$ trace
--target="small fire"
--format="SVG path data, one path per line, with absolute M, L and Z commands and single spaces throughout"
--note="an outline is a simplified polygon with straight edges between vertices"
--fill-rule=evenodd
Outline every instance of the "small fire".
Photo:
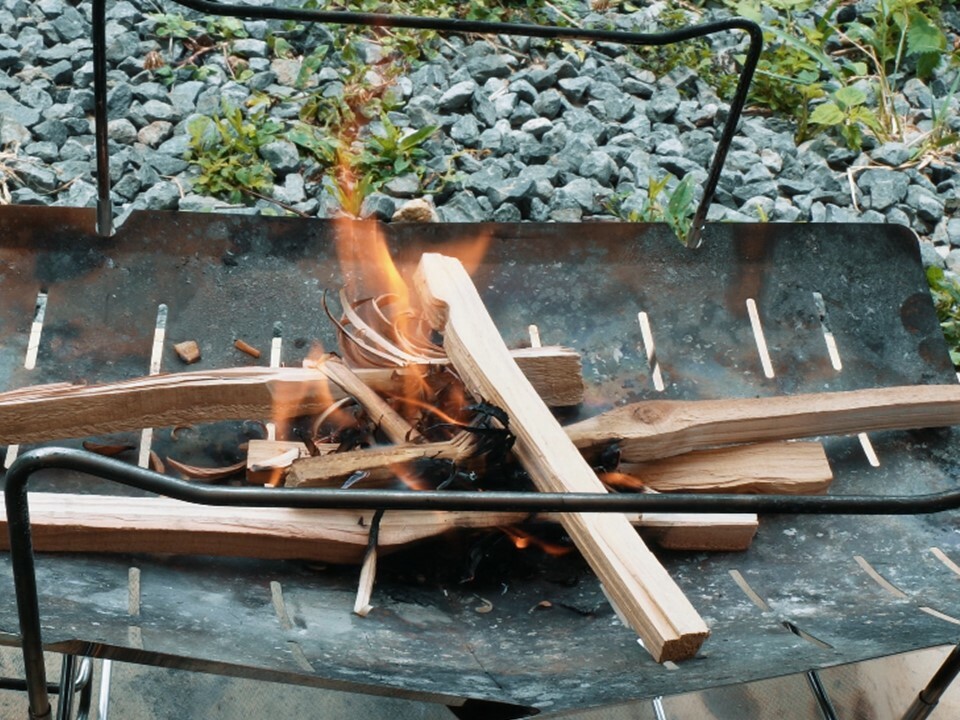
M 618 489 L 625 489 L 643 492 L 648 490 L 643 480 L 635 476 L 619 472 L 606 472 L 598 475 L 601 482 L 609 488 Z
M 538 548 L 547 554 L 554 557 L 561 557 L 571 552 L 573 548 L 549 542 L 532 534 L 511 526 L 500 526 L 498 529 L 508 536 L 514 544 L 517 549 L 523 550 L 529 548 L 531 545 Z

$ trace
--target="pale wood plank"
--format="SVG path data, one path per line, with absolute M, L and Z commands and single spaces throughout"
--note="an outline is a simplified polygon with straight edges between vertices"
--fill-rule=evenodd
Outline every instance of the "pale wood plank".
M 639 462 L 682 454 L 693 450 L 731 444 L 877 431 L 940 427 L 960 424 L 960 385 L 917 385 L 777 397 L 691 401 L 647 401 L 624 406 L 569 426 L 567 430 L 577 447 L 590 456 L 614 441 L 618 444 L 626 461 Z
M 602 484 L 513 361 L 463 266 L 455 259 L 431 253 L 423 254 L 414 279 L 429 323 L 444 334 L 444 350 L 472 394 L 497 405 L 509 414 L 509 428 L 517 438 L 513 450 L 537 487 L 550 492 L 605 492 Z M 599 516 L 595 514 L 571 513 L 563 516 L 564 527 L 604 585 L 615 606 L 642 639 L 648 651 L 658 661 L 687 659 L 693 657 L 710 632 L 687 598 L 622 515 Z
M 150 427 L 264 417 L 279 419 L 319 413 L 334 399 L 343 398 L 343 392 L 315 369 L 250 367 L 150 376 L 101 385 L 74 386 L 61 383 L 23 388 L 0 394 L 0 444 L 15 444 L 76 437 L 85 437 Z M 583 398 L 579 354 L 563 347 L 515 350 L 519 362 L 551 405 L 577 404 Z M 366 385 L 380 393 L 401 393 L 408 383 L 407 374 L 414 373 L 429 379 L 430 365 L 389 369 L 356 369 L 355 373 Z
M 263 508 L 204 506 L 162 497 L 130 497 L 32 492 L 29 497 L 34 548 L 40 552 L 117 553 L 160 553 L 280 559 L 298 559 L 347 564 L 362 562 L 374 511 Z M 757 528 L 757 515 L 695 515 L 654 513 L 628 516 L 631 522 L 670 549 L 738 551 L 748 548 Z M 381 519 L 377 550 L 386 554 L 458 528 L 492 528 L 515 525 L 531 520 L 528 513 L 486 512 L 389 511 Z M 0 550 L 9 549 L 5 514 L 0 521 Z M 558 515 L 548 514 L 536 517 L 536 522 L 557 523 Z

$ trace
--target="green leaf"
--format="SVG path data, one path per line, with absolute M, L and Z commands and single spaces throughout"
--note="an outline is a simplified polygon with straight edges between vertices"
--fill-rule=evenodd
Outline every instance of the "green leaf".
M 693 179 L 691 175 L 686 175 L 678 184 L 673 191 L 669 199 L 667 207 L 667 212 L 671 217 L 679 219 L 693 213 L 691 204 L 694 196 L 694 190 Z
M 845 120 L 845 116 L 841 109 L 834 103 L 828 102 L 817 106 L 810 115 L 809 122 L 819 125 L 830 126 L 834 126 L 842 124 Z
M 422 127 L 414 132 L 407 135 L 400 141 L 400 150 L 407 151 L 419 146 L 436 132 L 438 126 L 430 125 Z
M 866 95 L 858 88 L 851 86 L 847 86 L 841 88 L 834 93 L 833 97 L 839 106 L 843 109 L 849 109 L 861 105 L 866 102 Z
M 914 8 L 909 11 L 909 26 L 907 32 L 907 55 L 923 55 L 929 53 L 940 53 L 946 49 L 946 37 L 942 31 L 927 18 L 920 10 Z

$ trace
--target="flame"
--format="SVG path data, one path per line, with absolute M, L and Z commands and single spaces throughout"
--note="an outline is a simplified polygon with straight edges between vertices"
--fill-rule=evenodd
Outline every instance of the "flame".
M 620 472 L 607 472 L 597 475 L 601 482 L 609 487 L 620 489 L 628 489 L 642 492 L 647 490 L 645 483 L 638 477 Z
M 563 556 L 572 551 L 571 547 L 560 545 L 546 541 L 532 534 L 511 526 L 498 526 L 498 529 L 508 536 L 514 544 L 517 549 L 523 550 L 528 548 L 532 545 L 551 556 L 558 557 Z

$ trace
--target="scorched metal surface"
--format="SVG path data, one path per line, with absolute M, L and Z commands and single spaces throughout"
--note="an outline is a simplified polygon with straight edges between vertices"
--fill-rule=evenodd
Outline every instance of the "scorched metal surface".
M 461 582 L 478 539 L 469 536 L 415 549 L 382 562 L 370 617 L 351 615 L 357 569 L 200 558 L 39 556 L 41 618 L 47 647 L 62 651 L 455 704 L 480 699 L 543 712 L 604 705 L 840 664 L 954 640 L 960 616 L 957 577 L 930 548 L 960 558 L 956 514 L 905 517 L 783 516 L 764 518 L 753 546 L 746 554 L 659 554 L 713 631 L 698 657 L 675 668 L 655 665 L 608 607 L 594 578 L 576 556 L 556 559 L 496 549 L 473 581 Z M 657 398 L 738 397 L 955 381 L 927 291 L 914 235 L 902 227 L 859 225 L 711 225 L 700 250 L 683 249 L 663 226 L 595 223 L 571 225 L 394 225 L 383 228 L 401 271 L 409 275 L 423 250 L 466 253 L 464 239 L 490 237 L 474 280 L 509 344 L 523 344 L 529 323 L 537 323 L 544 342 L 573 346 L 583 353 L 587 401 L 565 415 L 574 419 L 623 402 Z M 370 272 L 362 263 L 340 270 L 333 243 L 337 227 L 328 221 L 136 212 L 110 240 L 93 236 L 93 211 L 71 209 L 0 207 L 0 382 L 5 389 L 62 380 L 96 382 L 147 374 L 159 305 L 166 305 L 165 372 L 181 369 L 171 343 L 196 338 L 204 353 L 198 370 L 258 362 L 232 348 L 237 337 L 265 350 L 279 331 L 285 364 L 299 363 L 315 339 L 332 349 L 336 340 L 320 307 L 322 293 Z M 954 489 L 957 465 L 955 430 L 871 434 L 879 466 L 872 465 L 857 438 L 828 438 L 825 443 L 836 478 L 831 493 L 916 494 Z M 154 448 L 197 465 L 235 459 L 238 442 L 256 432 L 256 424 L 220 423 L 174 438 L 158 428 Z M 71 473 L 45 473 L 35 488 L 116 492 L 116 486 Z M 638 319 L 641 310 L 649 317 L 666 390 L 656 392 Z M 3 568 L 7 600 L 0 607 L 1 640 L 16 643 L 17 624 L 9 566 Z M 35 370 L 23 368 L 39 292 L 47 297 Z M 747 302 L 756 302 L 774 376 L 762 368 Z M 139 568 L 138 610 L 131 602 L 130 566 Z M 834 336 L 843 369 L 829 355 L 824 322 Z M 888 580 L 883 587 L 866 568 Z

